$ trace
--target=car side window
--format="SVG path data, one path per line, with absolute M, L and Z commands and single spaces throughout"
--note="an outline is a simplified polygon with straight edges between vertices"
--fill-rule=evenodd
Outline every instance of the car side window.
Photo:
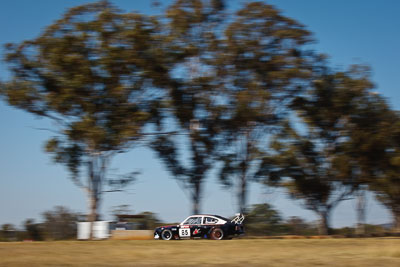
M 210 217 L 204 217 L 203 224 L 213 224 L 217 223 L 218 220 L 214 218 Z
M 184 223 L 184 225 L 188 225 L 201 224 L 201 217 L 191 217 L 187 219 Z

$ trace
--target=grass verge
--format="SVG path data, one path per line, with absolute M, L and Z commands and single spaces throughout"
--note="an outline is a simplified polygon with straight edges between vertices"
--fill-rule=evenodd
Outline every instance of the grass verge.
M 400 238 L 370 238 L 368 239 L 277 239 L 249 239 L 214 241 L 206 240 L 157 241 L 151 240 L 119 241 L 78 241 L 36 242 L 26 243 L 20 242 L 0 243 L 0 266 L 137 266 L 169 266 L 184 265 L 189 266 L 203 264 L 210 266 L 294 266 L 298 267 L 303 266 L 400 266 Z

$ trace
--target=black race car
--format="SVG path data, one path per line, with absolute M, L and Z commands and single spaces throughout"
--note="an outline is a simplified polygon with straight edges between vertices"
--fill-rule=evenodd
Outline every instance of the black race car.
M 231 220 L 217 215 L 191 215 L 178 225 L 156 227 L 154 234 L 154 239 L 161 239 L 165 240 L 178 239 L 203 238 L 207 238 L 215 240 L 219 240 L 227 238 L 231 238 L 245 233 L 243 225 L 244 215 L 242 214 L 237 214 L 235 218 Z

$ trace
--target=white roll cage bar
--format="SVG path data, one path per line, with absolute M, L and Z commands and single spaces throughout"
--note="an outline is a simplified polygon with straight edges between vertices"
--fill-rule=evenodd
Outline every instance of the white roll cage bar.
M 239 213 L 237 213 L 235 218 L 230 221 L 233 223 L 238 224 L 242 224 L 243 220 L 244 222 L 245 216 L 243 214 Z

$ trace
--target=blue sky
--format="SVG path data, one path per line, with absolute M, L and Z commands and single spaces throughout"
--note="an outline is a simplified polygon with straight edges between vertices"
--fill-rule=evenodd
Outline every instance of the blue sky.
M 267 2 L 274 5 L 286 15 L 299 21 L 312 31 L 317 42 L 312 46 L 317 50 L 330 56 L 331 65 L 342 68 L 354 63 L 365 63 L 371 65 L 373 72 L 373 80 L 377 87 L 376 91 L 385 96 L 394 108 L 400 108 L 400 92 L 397 88 L 400 83 L 400 20 L 398 16 L 400 12 L 400 1 L 392 0 L 379 1 L 367 0 L 337 1 L 319 0 L 272 0 Z M 50 122 L 36 118 L 29 114 L 8 106 L 4 102 L 0 102 L 0 120 L 2 124 L 0 136 L 0 224 L 12 222 L 18 226 L 25 218 L 35 218 L 40 220 L 40 213 L 57 205 L 64 205 L 75 211 L 85 212 L 87 207 L 85 194 L 68 179 L 68 173 L 62 166 L 52 163 L 49 156 L 43 152 L 43 143 L 52 133 L 35 129 L 53 126 Z M 139 147 L 114 159 L 113 168 L 123 172 L 138 170 L 142 173 L 137 182 L 128 188 L 127 193 L 111 193 L 104 196 L 100 212 L 109 220 L 112 205 L 129 204 L 135 212 L 148 211 L 156 212 L 165 221 L 180 221 L 190 214 L 190 202 L 175 182 L 168 174 L 152 152 L 145 148 Z M 36 37 L 44 27 L 57 20 L 66 8 L 89 2 L 80 0 L 16 0 L 0 2 L 0 45 L 10 42 L 17 42 Z M 218 183 L 212 172 L 207 179 L 203 197 L 202 212 L 231 216 L 236 210 L 235 189 L 224 190 Z M 300 216 L 310 220 L 315 220 L 314 214 L 301 208 L 299 204 L 287 199 L 283 192 L 265 188 L 253 183 L 250 190 L 250 203 L 268 202 L 280 210 L 285 217 Z M 355 224 L 355 203 L 347 200 L 334 211 L 332 221 L 335 227 Z M 377 203 L 370 194 L 367 218 L 368 223 L 384 223 L 390 221 L 390 216 L 387 210 Z M 155 12 L 149 1 L 131 0 L 114 0 L 115 5 L 126 11 L 136 10 L 145 13 Z M 0 63 L 0 79 L 7 79 L 8 75 L 4 63 Z M 229 1 L 229 6 L 234 8 L 246 1 Z M 172 1 L 159 1 L 164 3 Z

